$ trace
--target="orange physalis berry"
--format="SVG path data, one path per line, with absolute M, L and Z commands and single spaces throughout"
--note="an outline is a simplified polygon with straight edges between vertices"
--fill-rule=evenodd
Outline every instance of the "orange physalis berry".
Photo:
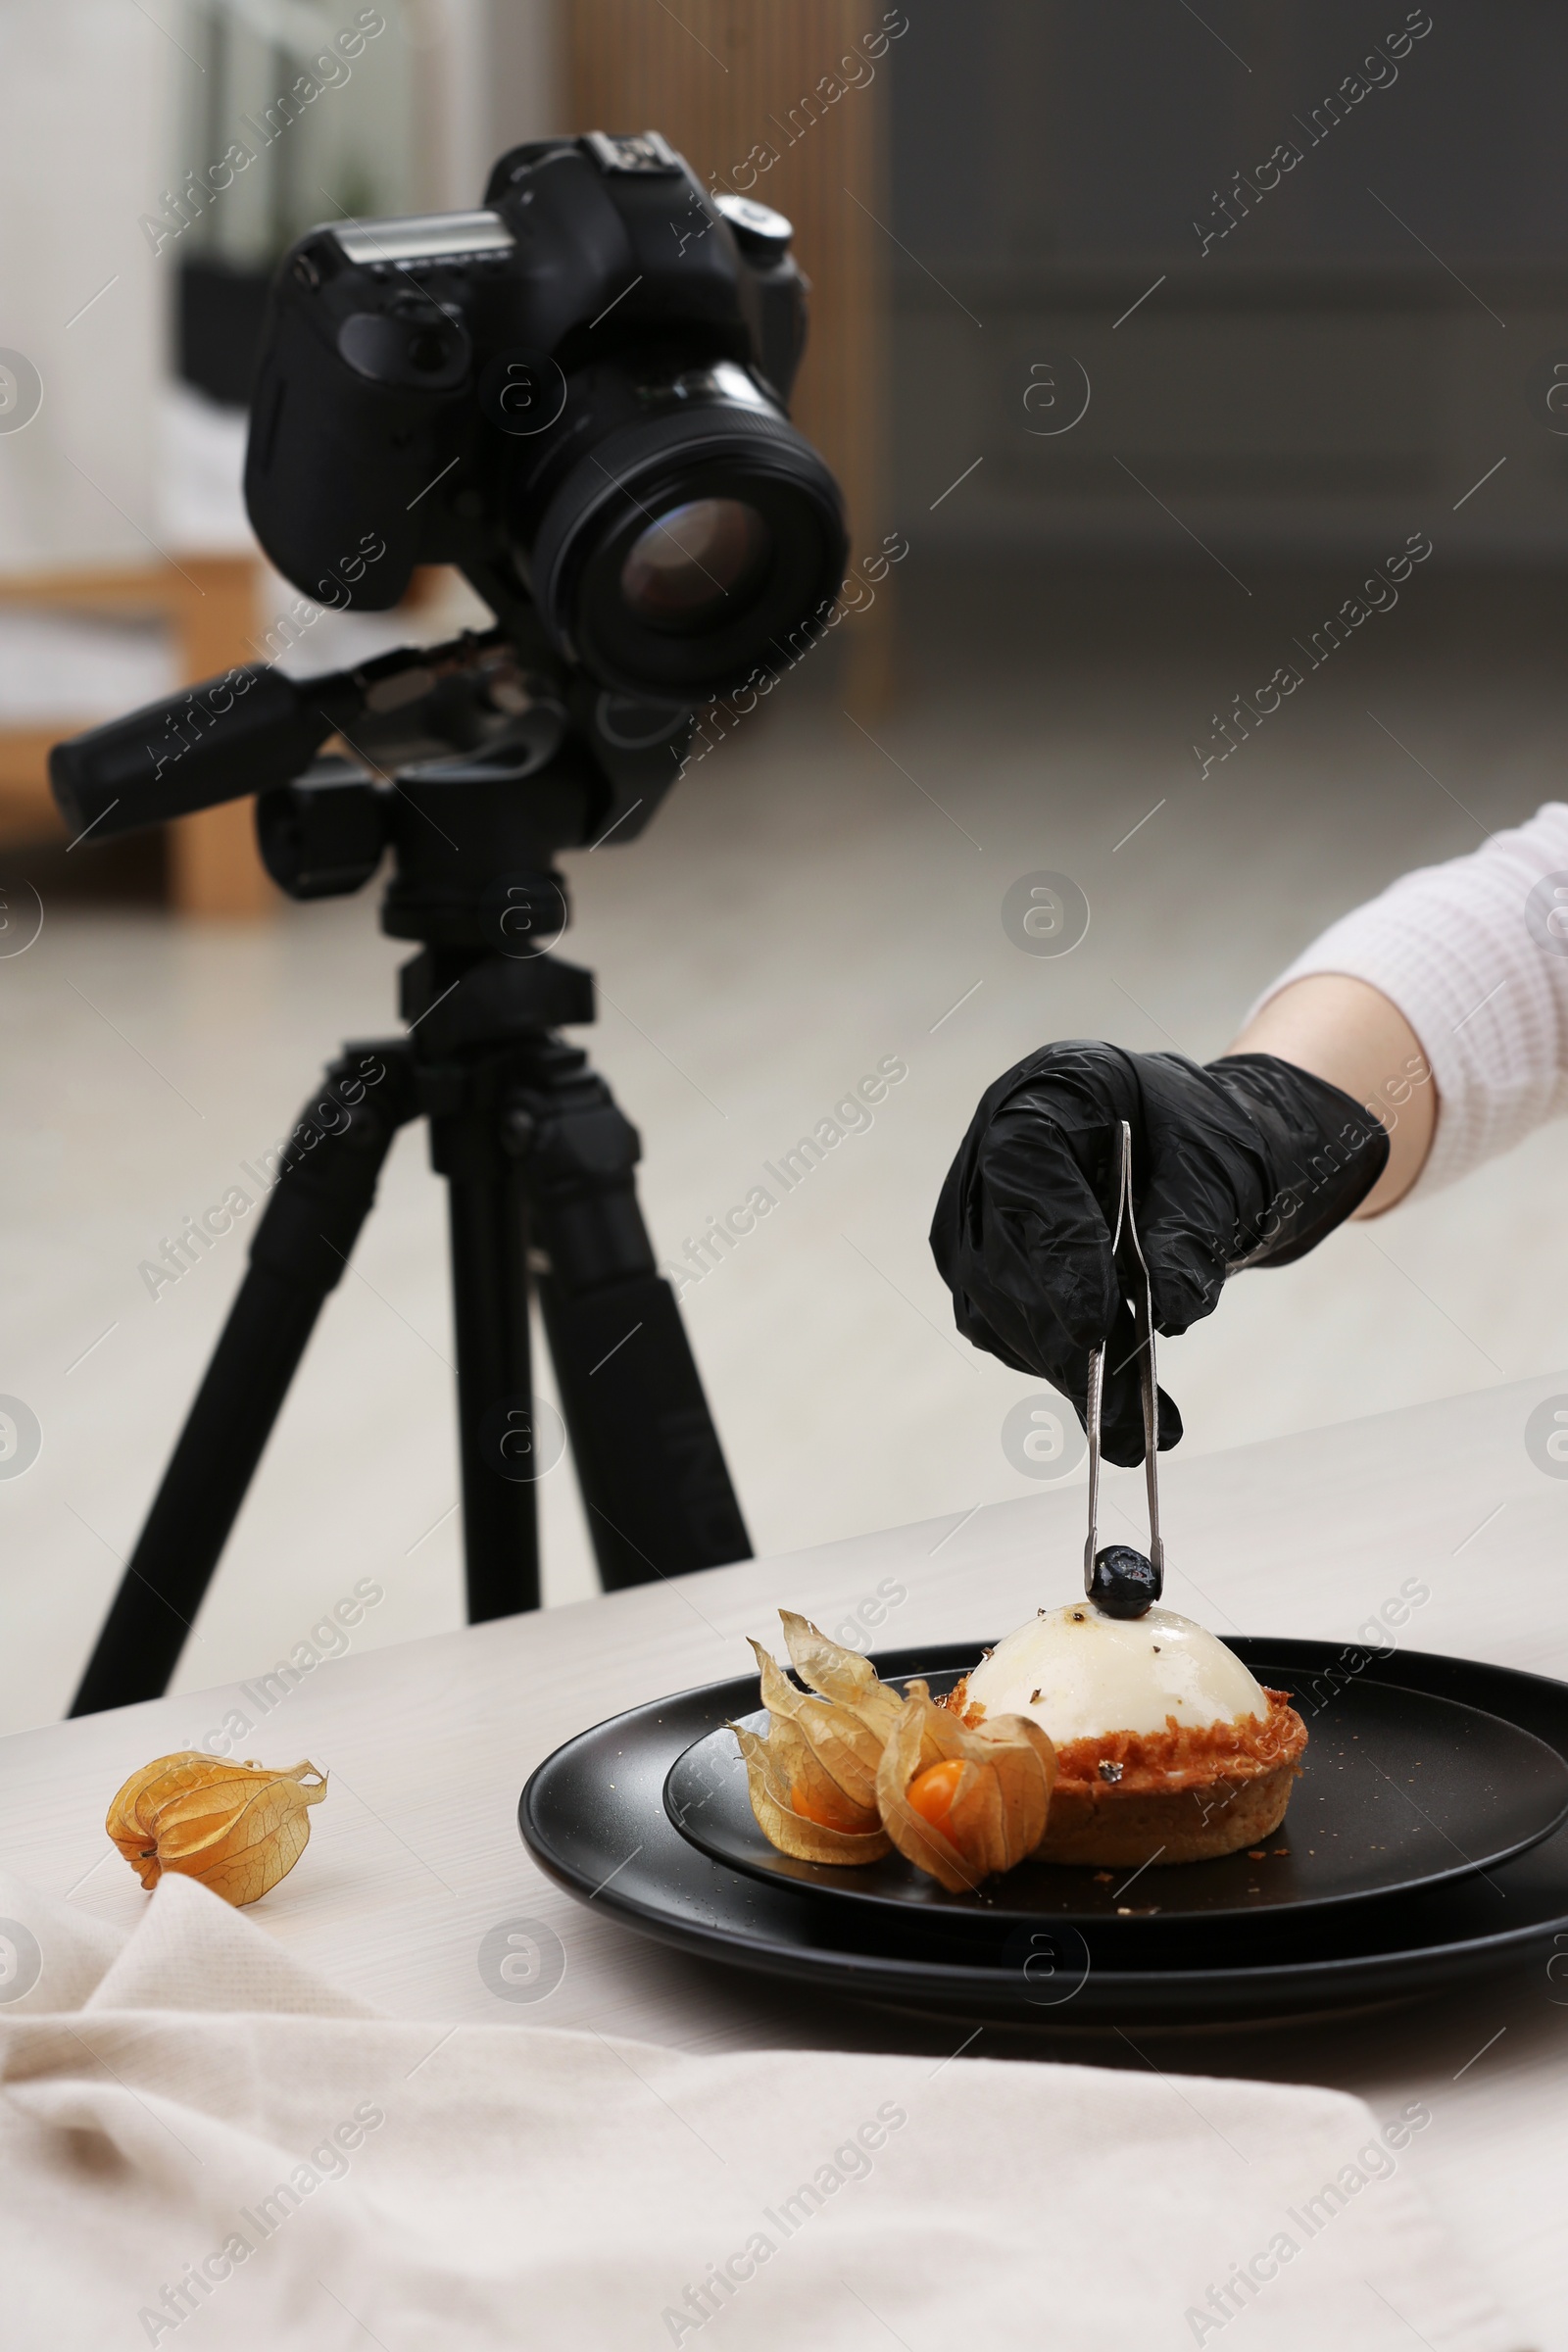
M 790 1805 L 796 1813 L 823 1828 L 851 1834 L 864 1834 L 866 1827 L 866 1810 L 830 1783 L 824 1773 L 811 1788 L 799 1779 L 790 1786 Z
M 906 1791 L 908 1804 L 926 1820 L 938 1828 L 946 1828 L 964 1771 L 962 1759 L 949 1759 L 932 1766 L 917 1776 Z

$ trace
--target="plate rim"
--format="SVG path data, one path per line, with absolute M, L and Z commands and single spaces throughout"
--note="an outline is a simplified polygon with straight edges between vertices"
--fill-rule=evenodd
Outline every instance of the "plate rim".
M 803 1943 L 788 1946 L 697 1921 L 680 1920 L 624 1894 L 603 1890 L 598 1899 L 612 1915 L 676 1948 L 736 1960 L 760 1974 L 792 1977 L 808 1973 L 860 1972 L 909 1978 L 911 1987 L 956 1982 L 977 1991 L 1001 1987 L 1007 1980 L 1005 1971 L 957 1959 L 867 1954 L 850 1948 Z M 1401 1966 L 1458 1958 L 1507 1954 L 1516 1945 L 1520 1953 L 1568 1930 L 1567 1910 L 1551 1920 L 1457 1942 L 1337 1956 L 1333 1959 L 1195 1969 L 1125 1970 L 1094 1964 L 1091 1975 L 1095 1984 L 1128 1994 L 1154 1989 L 1250 1991 L 1261 1985 L 1343 1982 L 1361 1970 L 1381 1974 Z M 564 1870 L 530 1844 L 529 1850 L 549 1876 L 567 1892 L 578 1894 L 578 1886 Z

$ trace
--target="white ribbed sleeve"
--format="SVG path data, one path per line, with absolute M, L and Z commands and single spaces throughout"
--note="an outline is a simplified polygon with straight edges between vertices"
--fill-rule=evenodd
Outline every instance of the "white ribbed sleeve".
M 1568 804 L 1548 803 L 1524 826 L 1493 836 L 1476 854 L 1408 873 L 1371 902 L 1335 922 L 1262 994 L 1259 1006 L 1292 982 L 1316 973 L 1345 973 L 1376 987 L 1403 1012 L 1429 1059 L 1439 1091 L 1439 1114 L 1432 1152 L 1417 1183 L 1424 1194 L 1453 1182 L 1484 1160 L 1509 1150 L 1538 1124 L 1568 1112 Z M 1544 877 L 1560 875 L 1564 886 L 1561 949 L 1538 943 L 1547 937 L 1538 906 L 1534 936 L 1525 912 L 1530 894 Z

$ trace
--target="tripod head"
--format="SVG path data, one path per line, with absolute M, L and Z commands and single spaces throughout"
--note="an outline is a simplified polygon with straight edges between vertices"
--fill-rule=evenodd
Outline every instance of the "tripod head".
M 674 779 L 693 724 L 690 709 L 619 695 L 553 664 L 526 665 L 512 632 L 497 628 L 423 649 L 404 648 L 349 668 L 297 681 L 267 662 L 244 665 L 56 745 L 50 754 L 50 787 L 73 833 L 102 840 L 253 794 L 268 796 L 300 780 L 334 735 L 364 770 L 377 775 L 514 748 L 517 778 L 534 777 L 573 736 L 575 790 L 564 797 L 532 793 L 542 837 L 555 849 L 589 845 L 611 826 L 618 839 L 636 837 Z M 293 896 L 311 898 L 352 891 L 369 879 L 377 859 L 354 876 L 306 831 L 292 862 L 280 846 L 274 879 Z M 370 845 L 363 824 L 353 836 L 362 857 Z M 264 857 L 272 827 L 262 827 Z
M 454 1046 L 506 1029 L 530 1031 L 594 1019 L 591 977 L 548 954 L 571 919 L 566 886 L 554 860 L 561 850 L 633 839 L 674 782 L 693 723 L 691 713 L 612 695 L 577 680 L 563 693 L 536 677 L 512 688 L 512 714 L 475 744 L 442 758 L 406 762 L 377 782 L 356 760 L 318 760 L 304 776 L 261 795 L 257 807 L 258 839 L 268 871 L 291 896 L 307 899 L 351 892 L 370 879 L 388 849 L 394 864 L 382 901 L 381 925 L 390 937 L 420 942 L 425 950 L 400 975 L 403 1017 L 416 1024 L 450 998 L 460 978 L 469 983 L 423 1042 Z
M 264 663 L 232 670 L 167 703 L 150 706 L 54 747 L 49 763 L 54 797 L 76 835 L 102 839 L 255 793 L 259 849 L 271 879 L 300 901 L 353 893 L 370 881 L 389 850 L 395 862 L 380 916 L 388 935 L 423 943 L 443 974 L 488 954 L 522 962 L 538 958 L 570 919 L 564 884 L 554 862 L 560 851 L 636 838 L 675 780 L 695 721 L 689 710 L 616 694 L 555 664 L 527 668 L 509 635 L 499 628 L 426 649 L 402 649 L 355 667 L 298 681 Z M 321 758 L 321 747 L 335 735 L 346 751 Z

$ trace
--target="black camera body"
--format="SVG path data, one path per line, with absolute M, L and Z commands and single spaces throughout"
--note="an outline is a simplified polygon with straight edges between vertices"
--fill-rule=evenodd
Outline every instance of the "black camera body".
M 480 212 L 317 226 L 284 259 L 270 300 L 254 395 L 245 486 L 252 524 L 271 561 L 304 594 L 344 602 L 343 551 L 383 547 L 347 590 L 359 610 L 392 608 L 418 563 L 456 564 L 500 616 L 529 600 L 553 651 L 622 693 L 688 706 L 794 658 L 824 621 L 843 577 L 847 549 L 842 503 L 828 467 L 788 421 L 787 403 L 805 338 L 805 285 L 790 250 L 790 223 L 747 198 L 710 195 L 657 132 L 618 138 L 597 133 L 516 146 L 494 166 Z

